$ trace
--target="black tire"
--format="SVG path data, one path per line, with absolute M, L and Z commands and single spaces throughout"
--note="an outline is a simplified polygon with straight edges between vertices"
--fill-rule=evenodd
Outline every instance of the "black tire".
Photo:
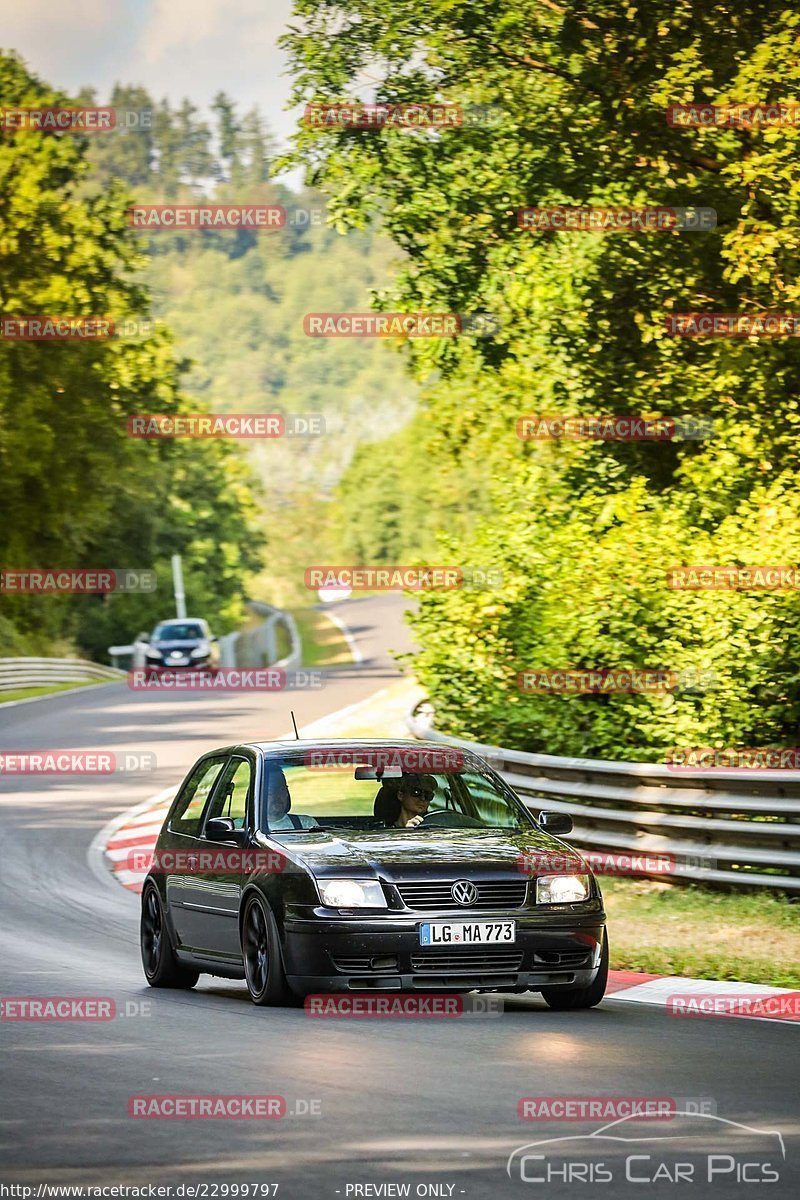
M 558 1011 L 588 1009 L 600 1003 L 604 996 L 607 984 L 609 964 L 609 949 L 607 933 L 604 929 L 600 966 L 595 979 L 587 988 L 571 988 L 557 987 L 542 989 L 542 995 L 550 1008 Z
M 246 981 L 251 1000 L 258 1006 L 275 1006 L 290 1005 L 297 1002 L 297 998 L 288 985 L 284 970 L 275 918 L 268 906 L 259 895 L 253 892 L 246 897 L 241 926 L 241 942 Z
M 158 988 L 190 989 L 198 982 L 199 972 L 181 966 L 176 959 L 171 943 L 160 895 L 156 887 L 151 882 L 143 890 L 140 929 L 140 945 L 143 969 L 149 985 Z

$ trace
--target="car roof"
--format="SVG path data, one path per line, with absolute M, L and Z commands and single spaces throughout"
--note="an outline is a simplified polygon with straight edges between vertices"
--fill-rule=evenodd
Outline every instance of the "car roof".
M 206 752 L 202 757 L 210 757 L 246 750 L 257 753 L 264 757 L 284 757 L 290 754 L 307 752 L 312 750 L 317 752 L 349 750 L 399 749 L 410 748 L 419 751 L 439 751 L 462 748 L 445 742 L 410 739 L 331 738 L 319 739 L 297 739 L 287 738 L 265 741 L 251 741 L 215 748 Z
M 173 624 L 194 623 L 204 624 L 208 623 L 203 618 L 189 617 L 178 618 L 177 616 L 173 618 L 165 618 L 156 622 L 157 625 L 168 624 Z
M 446 743 L 435 741 L 424 741 L 415 739 L 371 738 L 347 738 L 299 739 L 290 738 L 268 741 L 243 743 L 242 745 L 255 749 L 266 755 L 270 754 L 283 755 L 292 751 L 314 750 L 321 751 L 329 750 L 333 752 L 344 748 L 356 750 L 365 749 L 378 749 L 413 748 L 419 750 L 441 750 L 448 747 Z

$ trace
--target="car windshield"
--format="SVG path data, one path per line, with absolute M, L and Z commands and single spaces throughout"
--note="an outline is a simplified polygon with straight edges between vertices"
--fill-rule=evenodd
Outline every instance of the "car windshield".
M 205 636 L 201 625 L 196 622 L 163 622 L 158 625 L 152 635 L 152 640 L 185 640 L 202 638 Z
M 356 829 L 365 831 L 390 830 L 401 838 L 411 832 L 424 832 L 440 829 L 529 829 L 533 823 L 525 808 L 495 781 L 487 769 L 473 761 L 467 768 L 418 772 L 376 769 L 367 765 L 317 766 L 291 759 L 270 763 L 264 779 L 264 806 L 270 831 L 282 834 L 329 827 Z

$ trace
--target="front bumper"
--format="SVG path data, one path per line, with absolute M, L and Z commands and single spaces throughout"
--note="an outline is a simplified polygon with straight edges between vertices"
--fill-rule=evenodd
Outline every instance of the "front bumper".
M 161 661 L 157 662 L 146 660 L 144 669 L 160 674 L 172 671 L 177 672 L 185 672 L 201 670 L 208 670 L 211 665 L 210 656 L 194 659 L 188 662 L 179 662 L 177 663 Z
M 516 921 L 516 942 L 512 945 L 422 947 L 419 943 L 419 926 L 424 922 L 454 920 L 454 913 L 392 914 L 384 918 L 336 917 L 324 916 L 304 918 L 287 914 L 284 923 L 284 963 L 289 984 L 297 993 L 387 991 L 420 992 L 445 991 L 496 991 L 525 992 L 553 986 L 586 987 L 593 982 L 600 964 L 605 915 L 599 907 L 591 913 L 579 916 L 572 913 L 469 912 L 470 921 Z

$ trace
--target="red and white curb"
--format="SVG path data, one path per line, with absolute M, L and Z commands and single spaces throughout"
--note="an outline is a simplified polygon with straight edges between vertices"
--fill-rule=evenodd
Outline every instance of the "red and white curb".
M 121 814 L 106 825 L 93 841 L 90 853 L 99 852 L 106 867 L 121 885 L 138 894 L 141 890 L 163 822 L 177 790 L 173 787 L 164 790 L 141 804 Z
M 633 971 L 611 970 L 606 995 L 608 1000 L 665 1007 L 676 1017 L 731 1016 L 785 1023 L 800 1023 L 800 993 L 791 989 L 731 981 L 720 981 L 656 975 Z M 106 867 L 120 885 L 136 893 L 140 893 L 160 830 L 175 793 L 175 788 L 169 788 L 114 819 L 95 838 L 92 848 L 101 853 Z M 680 997 L 683 1012 L 676 1012 L 676 997 Z M 792 997 L 782 1002 L 779 997 Z
M 607 994 L 611 999 L 634 1003 L 659 1005 L 668 1008 L 669 1014 L 677 1019 L 714 1016 L 736 1017 L 785 1023 L 800 1023 L 800 992 L 790 989 L 736 981 L 718 981 L 671 976 L 660 976 L 628 971 L 610 971 Z

